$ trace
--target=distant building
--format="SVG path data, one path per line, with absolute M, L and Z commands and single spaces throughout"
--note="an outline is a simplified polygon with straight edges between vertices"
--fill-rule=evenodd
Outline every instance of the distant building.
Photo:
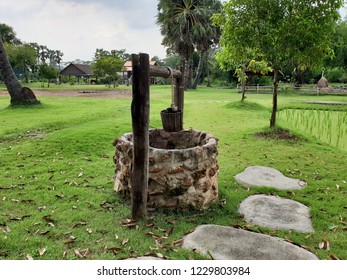
M 122 79 L 122 83 L 125 84 L 131 84 L 132 70 L 132 61 L 126 61 L 123 66 Z M 150 83 L 152 84 L 156 84 L 156 79 L 155 77 L 151 77 L 150 79 Z M 158 66 L 158 63 L 155 61 L 150 61 L 150 65 Z
M 88 82 L 90 78 L 94 76 L 94 72 L 92 67 L 90 66 L 92 65 L 84 64 L 79 64 L 71 63 L 67 66 L 62 70 L 61 69 L 60 75 L 63 76 L 75 77 L 78 79 L 78 83 L 80 78 L 86 78 Z

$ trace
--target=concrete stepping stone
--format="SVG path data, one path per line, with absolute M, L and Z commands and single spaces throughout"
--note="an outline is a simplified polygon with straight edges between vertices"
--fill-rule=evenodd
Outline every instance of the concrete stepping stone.
M 146 256 L 142 256 L 140 257 L 128 258 L 124 260 L 163 260 L 162 258 L 154 257 Z
M 279 171 L 273 168 L 261 166 L 252 166 L 246 168 L 243 172 L 236 175 L 235 180 L 239 183 L 247 187 L 271 187 L 276 188 L 282 190 L 291 190 L 300 189 L 306 186 L 308 184 L 302 180 L 290 178 L 285 176 Z
M 244 215 L 244 218 L 247 222 L 258 225 L 276 229 L 290 229 L 302 232 L 313 232 L 312 222 L 310 216 L 310 210 L 307 206 L 295 201 L 274 196 L 260 195 L 253 195 L 244 200 L 239 207 L 239 212 Z
M 215 260 L 317 260 L 316 255 L 290 243 L 278 238 L 231 227 L 212 225 L 203 225 L 196 228 L 194 232 L 188 235 L 184 238 L 182 247 L 193 250 L 205 255 L 210 254 Z

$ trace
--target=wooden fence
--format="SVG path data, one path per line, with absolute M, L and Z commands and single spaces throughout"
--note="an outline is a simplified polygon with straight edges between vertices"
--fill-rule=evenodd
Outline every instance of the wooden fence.
M 319 94 L 323 91 L 318 89 L 317 87 L 308 86 L 304 85 L 299 87 L 298 86 L 290 85 L 279 85 L 278 88 L 278 92 L 282 92 L 284 93 L 289 92 L 293 92 L 309 94 Z M 246 93 L 264 94 L 268 94 L 273 92 L 273 85 L 247 85 L 246 88 Z M 237 85 L 237 89 L 240 91 L 242 90 L 241 85 Z M 327 91 L 325 90 L 324 90 L 325 93 Z
M 294 92 L 299 94 L 322 95 L 326 95 L 330 94 L 347 96 L 347 86 L 335 86 L 327 88 L 321 89 L 313 85 L 305 85 L 297 86 L 284 84 L 278 86 L 278 92 L 283 93 Z M 263 94 L 269 94 L 273 93 L 273 85 L 246 85 L 246 93 Z M 237 85 L 237 90 L 242 91 L 241 85 Z

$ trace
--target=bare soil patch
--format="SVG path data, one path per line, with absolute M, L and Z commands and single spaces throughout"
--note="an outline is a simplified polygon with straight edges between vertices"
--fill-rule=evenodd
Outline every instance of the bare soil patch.
M 299 140 L 297 136 L 293 135 L 289 130 L 283 129 L 276 129 L 272 130 L 268 130 L 263 132 L 259 132 L 254 135 L 258 138 L 268 139 L 271 140 L 271 139 L 278 140 L 282 140 L 287 141 L 296 142 Z
M 54 91 L 44 90 L 35 90 L 34 92 L 37 98 L 38 97 L 42 96 L 59 97 L 79 97 L 100 98 L 131 98 L 132 94 L 132 92 L 129 88 L 129 90 L 111 90 L 107 91 L 101 90 L 83 90 L 85 91 L 69 90 Z M 8 93 L 5 91 L 0 91 L 0 96 L 4 96 L 4 95 L 8 96 Z

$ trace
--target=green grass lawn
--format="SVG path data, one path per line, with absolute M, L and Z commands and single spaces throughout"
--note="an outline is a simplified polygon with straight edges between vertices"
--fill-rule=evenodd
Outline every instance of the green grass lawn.
M 34 92 L 35 90 L 54 91 L 68 90 L 71 91 L 76 90 L 80 91 L 84 90 L 103 91 L 113 90 L 114 89 L 113 85 L 108 85 L 103 84 L 99 85 L 87 84 L 80 83 L 82 84 L 77 84 L 77 83 L 72 85 L 68 83 L 64 83 L 60 84 L 50 83 L 49 88 L 47 82 L 43 83 L 39 82 L 33 82 L 31 83 L 22 83 L 22 86 L 25 86 L 31 88 Z M 116 85 L 115 89 L 131 89 L 131 87 L 124 85 Z M 1 83 L 0 84 L 0 90 L 6 90 L 5 84 Z
M 219 199 L 210 209 L 203 212 L 173 212 L 162 210 L 151 212 L 147 221 L 138 223 L 136 227 L 127 227 L 123 225 L 130 217 L 130 201 L 113 192 L 113 176 L 115 167 L 113 163 L 114 148 L 112 144 L 114 139 L 131 130 L 130 99 L 40 97 L 43 106 L 32 108 L 8 108 L 9 96 L 0 96 L 0 259 L 78 259 L 80 254 L 86 259 L 119 259 L 147 254 L 163 255 L 170 259 L 201 259 L 205 257 L 177 246 L 182 236 L 198 225 L 208 223 L 235 226 L 284 238 L 313 252 L 321 259 L 347 259 L 347 199 L 346 152 L 323 143 L 302 131 L 293 131 L 297 137 L 297 141 L 264 139 L 254 135 L 258 132 L 266 131 L 269 124 L 272 95 L 249 95 L 245 104 L 239 103 L 240 95 L 233 90 L 200 88 L 196 91 L 186 91 L 185 96 L 185 106 L 184 125 L 186 129 L 192 128 L 208 132 L 219 138 Z M 271 194 L 296 200 L 310 207 L 315 232 L 310 234 L 284 230 L 273 230 L 247 224 L 237 212 L 237 207 L 244 198 L 256 193 Z M 309 185 L 301 191 L 282 191 L 264 188 L 248 189 L 236 184 L 233 177 L 250 165 L 261 165 L 273 167 L 287 175 L 307 181 Z M 302 103 L 309 100 L 346 101 L 346 97 L 320 96 L 302 96 L 288 94 L 279 96 L 279 108 L 311 108 L 329 110 L 345 110 L 345 107 L 312 105 Z M 171 104 L 170 87 L 164 86 L 151 87 L 151 127 L 161 127 L 160 112 Z M 319 248 L 321 242 L 330 247 Z

